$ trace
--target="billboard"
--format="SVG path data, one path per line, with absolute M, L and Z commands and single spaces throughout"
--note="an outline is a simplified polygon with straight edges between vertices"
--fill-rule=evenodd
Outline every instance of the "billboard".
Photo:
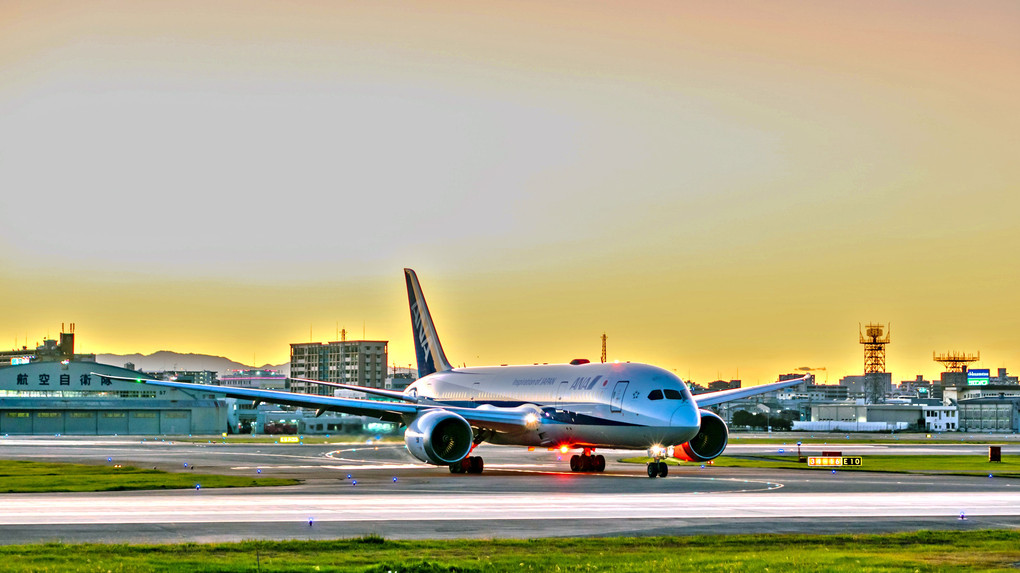
M 967 373 L 967 384 L 970 386 L 980 386 L 989 384 L 990 374 L 989 369 L 970 369 Z

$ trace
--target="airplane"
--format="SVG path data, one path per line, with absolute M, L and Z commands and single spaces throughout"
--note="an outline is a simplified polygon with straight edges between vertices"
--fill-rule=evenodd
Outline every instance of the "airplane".
M 317 409 L 317 416 L 327 411 L 369 416 L 405 426 L 404 439 L 409 455 L 429 465 L 447 466 L 451 473 L 482 474 L 484 459 L 470 454 L 480 443 L 556 448 L 565 453 L 578 449 L 568 463 L 573 472 L 604 472 L 605 456 L 595 453 L 596 448 L 646 450 L 651 460 L 646 466 L 648 478 L 668 476 L 667 457 L 702 463 L 720 456 L 728 443 L 728 429 L 723 419 L 704 407 L 801 384 L 806 377 L 747 387 L 694 395 L 677 375 L 656 366 L 632 362 L 592 363 L 584 358 L 561 364 L 454 368 L 447 360 L 415 271 L 404 268 L 419 378 L 402 391 L 310 380 L 299 380 L 354 390 L 385 398 L 389 401 L 340 397 L 137 378 L 107 377 L 158 386 L 202 391 L 240 399 Z

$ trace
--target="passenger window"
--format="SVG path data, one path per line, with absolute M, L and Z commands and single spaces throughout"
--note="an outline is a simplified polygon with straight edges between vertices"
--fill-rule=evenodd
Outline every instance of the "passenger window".
M 648 396 L 649 401 L 650 400 L 659 400 L 663 399 L 663 394 L 661 390 L 656 389 L 656 390 L 651 391 L 651 392 Z
M 683 396 L 679 391 L 671 389 L 667 389 L 663 391 L 666 399 L 675 400 L 683 400 Z

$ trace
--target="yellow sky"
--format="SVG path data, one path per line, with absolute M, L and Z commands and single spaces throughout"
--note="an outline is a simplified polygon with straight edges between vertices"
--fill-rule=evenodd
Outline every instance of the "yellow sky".
M 1013 2 L 628 2 L 428 2 L 1 2 L 0 22 L 0 346 L 35 342 L 76 321 L 80 348 L 89 352 L 201 352 L 261 363 L 287 361 L 290 342 L 334 339 L 337 323 L 359 336 L 389 339 L 393 363 L 413 361 L 401 267 L 417 269 L 451 361 L 475 365 L 597 359 L 601 332 L 610 334 L 610 357 L 655 363 L 700 381 L 739 377 L 754 383 L 801 366 L 828 367 L 830 381 L 862 369 L 858 322 L 893 323 L 888 366 L 897 380 L 938 373 L 931 351 L 981 351 L 983 367 L 1020 369 L 1020 232 L 1016 223 L 1020 197 L 1020 5 Z

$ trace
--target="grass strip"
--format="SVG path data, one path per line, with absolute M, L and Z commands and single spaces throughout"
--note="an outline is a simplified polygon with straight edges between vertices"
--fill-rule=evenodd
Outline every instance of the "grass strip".
M 875 444 L 892 445 L 901 444 L 916 445 L 923 444 L 927 445 L 936 444 L 958 445 L 962 444 L 971 445 L 996 445 L 1016 443 L 1017 439 L 1014 435 L 1009 434 L 993 436 L 986 435 L 982 436 L 950 434 L 932 434 L 930 438 L 916 435 L 863 436 L 852 434 L 839 434 L 802 436 L 771 437 L 750 435 L 746 436 L 730 433 L 728 442 L 733 445 L 744 444 L 771 444 L 795 447 L 798 441 L 805 445 L 810 445 L 814 446 L 823 445 L 835 447 L 865 444 Z
M 417 572 L 588 571 L 610 572 L 653 571 L 829 571 L 833 572 L 868 571 L 1013 571 L 1020 560 L 1020 532 L 999 530 L 925 531 L 879 535 L 748 535 L 673 537 L 568 538 L 525 540 L 390 541 L 377 536 L 333 541 L 248 541 L 239 543 L 142 545 L 60 544 L 0 546 L 0 561 L 5 571 L 179 571 L 268 572 L 323 571 L 383 573 L 388 571 Z
M 718 467 L 772 468 L 830 472 L 834 469 L 841 471 L 853 471 L 983 476 L 990 474 L 996 477 L 1020 477 L 1020 459 L 1013 457 L 1005 457 L 1002 462 L 988 462 L 986 456 L 962 455 L 939 455 L 935 456 L 915 455 L 863 455 L 861 466 L 832 467 L 814 467 L 798 461 L 795 455 L 742 455 L 738 456 L 721 456 L 712 461 L 711 465 Z M 622 458 L 620 462 L 642 464 L 652 460 L 647 457 Z M 668 459 L 667 463 L 672 465 L 696 467 L 701 464 Z
M 263 477 L 233 476 L 191 473 L 177 473 L 126 466 L 108 465 L 104 466 L 63 463 L 49 463 L 15 460 L 0 460 L 0 493 L 71 492 L 176 489 L 194 488 L 197 484 L 204 488 L 210 488 L 295 485 L 299 480 Z

